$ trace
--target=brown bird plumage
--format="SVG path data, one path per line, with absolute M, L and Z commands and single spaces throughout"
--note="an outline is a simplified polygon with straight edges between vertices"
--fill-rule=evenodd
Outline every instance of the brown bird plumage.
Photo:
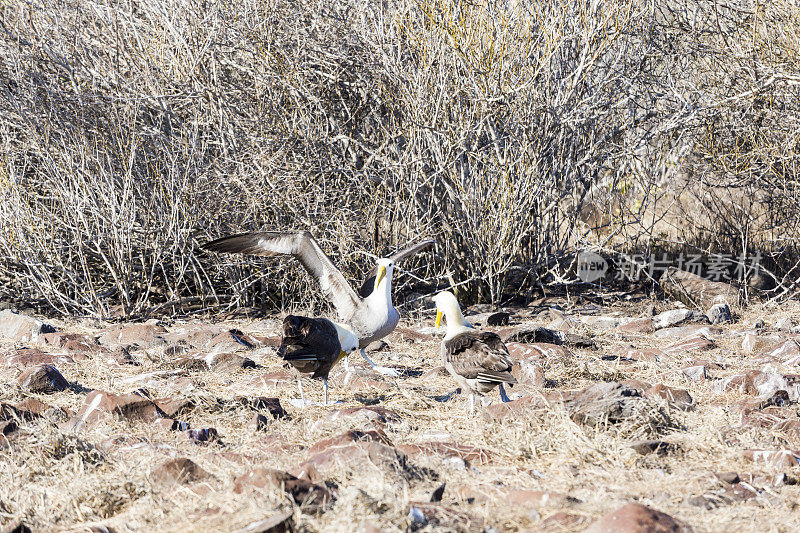
M 495 386 L 499 388 L 501 399 L 505 402 L 509 400 L 502 385 L 516 383 L 516 379 L 511 374 L 512 362 L 507 348 L 497 334 L 490 332 L 484 332 L 476 329 L 464 319 L 456 298 L 452 293 L 445 291 L 436 295 L 433 300 L 437 308 L 436 327 L 438 327 L 443 314 L 447 319 L 447 332 L 441 344 L 441 355 L 445 367 L 459 385 L 471 394 L 471 410 L 474 409 L 474 394 L 481 395 L 490 392 Z
M 496 333 L 473 330 L 461 333 L 442 343 L 442 356 L 445 366 L 462 385 L 479 394 L 485 394 L 501 383 L 515 384 L 517 380 L 510 374 L 512 363 L 507 348 Z

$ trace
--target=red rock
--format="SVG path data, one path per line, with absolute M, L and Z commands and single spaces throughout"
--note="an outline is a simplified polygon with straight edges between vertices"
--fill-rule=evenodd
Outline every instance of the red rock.
M 35 398 L 27 398 L 19 403 L 15 406 L 19 416 L 25 419 L 30 419 L 44 415 L 46 411 L 53 407 Z
M 167 418 L 173 418 L 195 407 L 194 401 L 184 397 L 173 397 L 169 398 L 159 398 L 152 400 L 164 414 Z
M 372 441 L 359 441 L 345 446 L 334 446 L 310 456 L 300 467 L 311 465 L 319 472 L 323 474 L 333 469 L 345 468 L 366 475 L 374 475 L 376 470 L 385 474 L 396 474 L 414 478 L 418 478 L 420 474 L 407 460 L 406 455 L 393 447 Z
M 363 391 L 371 389 L 384 392 L 392 389 L 393 385 L 380 379 L 370 379 L 366 377 L 358 375 L 354 372 L 349 372 L 345 378 L 343 386 L 344 390 L 349 391 Z
M 655 326 L 653 320 L 650 318 L 642 318 L 638 319 L 635 319 L 628 322 L 617 327 L 618 331 L 623 333 L 638 334 L 651 334 L 655 332 Z
M 528 343 L 510 342 L 506 344 L 513 361 L 514 360 L 537 358 L 543 361 L 550 360 L 555 361 L 570 360 L 575 357 L 570 350 L 563 346 L 554 344 L 542 343 Z
M 372 441 L 381 443 L 392 447 L 392 443 L 383 431 L 371 430 L 365 431 L 355 430 L 351 430 L 325 440 L 320 441 L 315 444 L 308 450 L 310 454 L 314 454 L 319 453 L 333 446 L 340 446 L 350 444 L 354 442 L 365 441 Z
M 659 283 L 665 292 L 688 305 L 694 306 L 702 310 L 707 309 L 717 303 L 724 302 L 732 306 L 737 305 L 739 300 L 739 290 L 728 283 L 710 281 L 698 275 L 670 266 L 659 279 Z
M 639 390 L 643 395 L 646 390 L 651 388 L 653 386 L 649 383 L 636 379 L 629 379 L 622 382 L 620 384 Z
M 164 328 L 154 324 L 142 323 L 144 324 L 121 324 L 112 326 L 100 331 L 98 338 L 101 345 L 109 347 L 135 345 L 141 348 L 152 348 L 166 343 L 163 336 L 168 331 Z
M 400 327 L 396 327 L 392 334 L 395 335 L 402 341 L 425 342 L 433 340 L 433 336 L 428 334 L 422 333 L 406 328 Z
M 100 347 L 94 338 L 87 335 L 81 334 L 61 332 L 55 332 L 42 335 L 42 339 L 45 343 L 54 347 L 63 349 L 69 352 L 76 352 L 96 354 L 100 352 Z
M 752 370 L 745 373 L 736 375 L 716 383 L 715 388 L 720 392 L 735 390 L 747 394 L 758 394 L 757 385 L 765 381 L 766 377 L 763 372 L 756 370 Z
M 280 371 L 276 372 L 267 372 L 257 376 L 246 383 L 249 385 L 265 387 L 270 392 L 274 391 L 283 386 L 296 386 L 296 379 L 299 374 L 286 371 Z
M 728 484 L 719 489 L 711 490 L 701 495 L 688 498 L 687 503 L 710 510 L 725 505 L 744 502 L 758 497 L 758 493 L 750 487 L 740 483 Z
M 87 425 L 92 426 L 109 413 L 131 421 L 153 422 L 160 418 L 167 418 L 154 402 L 144 397 L 133 394 L 116 395 L 102 390 L 95 390 L 88 394 L 80 411 L 65 425 L 65 429 L 76 431 Z
M 151 479 L 154 483 L 163 485 L 174 484 L 181 484 L 183 485 L 211 479 L 211 475 L 191 460 L 187 458 L 176 458 L 167 460 L 154 470 L 151 475 Z
M 790 339 L 778 345 L 772 347 L 760 353 L 758 357 L 765 359 L 783 362 L 795 359 L 800 355 L 800 345 L 795 339 Z
M 645 391 L 644 396 L 649 399 L 664 399 L 672 406 L 681 410 L 690 410 L 695 406 L 694 401 L 687 390 L 669 387 L 662 384 L 658 384 Z
M 19 377 L 17 381 L 20 386 L 27 390 L 38 393 L 50 393 L 59 392 L 67 389 L 70 385 L 56 368 L 50 365 L 44 364 L 35 366 L 24 371 Z
M 241 494 L 251 490 L 262 490 L 269 487 L 285 491 L 297 504 L 309 508 L 321 508 L 332 502 L 333 498 L 329 490 L 324 486 L 315 484 L 307 480 L 298 478 L 288 472 L 260 467 L 252 470 L 240 476 L 234 480 L 234 493 Z
M 34 348 L 23 348 L 14 351 L 4 356 L 4 363 L 8 366 L 32 366 L 42 364 L 56 365 L 72 363 L 75 362 L 73 356 L 65 355 L 54 355 L 46 353 Z
M 548 391 L 532 396 L 526 396 L 510 402 L 489 405 L 485 410 L 485 416 L 492 420 L 501 421 L 508 417 L 516 418 L 532 411 L 551 409 L 555 405 L 560 404 L 572 397 L 574 393 L 567 391 L 563 393 L 555 391 L 553 392 Z
M 691 529 L 677 521 L 669 515 L 637 503 L 630 503 L 602 517 L 587 528 L 584 533 L 678 533 L 691 531 Z
M 518 360 L 513 363 L 511 373 L 514 378 L 522 385 L 526 385 L 540 389 L 544 387 L 545 383 L 545 374 L 539 359 L 537 358 L 527 358 L 529 359 Z
M 423 373 L 420 378 L 424 380 L 429 378 L 438 377 L 446 377 L 450 375 L 444 366 L 438 366 Z
M 492 453 L 485 449 L 453 443 L 439 442 L 426 442 L 428 443 L 398 445 L 397 449 L 409 456 L 422 455 L 437 455 L 447 457 L 458 457 L 473 464 L 482 465 L 492 462 L 493 457 Z
M 800 451 L 780 450 L 765 450 L 752 449 L 744 451 L 744 457 L 754 463 L 774 468 L 784 468 L 798 466 L 800 463 Z
M 616 348 L 612 353 L 622 360 L 641 362 L 656 362 L 661 360 L 665 355 L 662 350 L 651 348 L 638 349 L 621 347 L 623 348 Z
M 583 515 L 559 511 L 547 517 L 538 524 L 539 528 L 542 532 L 553 533 L 562 533 L 566 531 L 577 531 L 589 524 L 590 519 Z
M 702 336 L 698 335 L 678 342 L 670 345 L 662 350 L 665 354 L 675 356 L 682 355 L 699 351 L 704 351 L 712 349 L 716 347 L 714 342 Z
M 12 341 L 21 342 L 36 342 L 42 334 L 55 332 L 55 328 L 32 317 L 6 309 L 0 312 L 0 338 L 4 338 Z
M 615 423 L 621 422 L 637 416 L 646 401 L 637 390 L 614 382 L 604 382 L 591 385 L 580 391 L 569 401 L 564 404 L 572 419 L 576 422 L 590 426 L 595 426 L 600 424 Z

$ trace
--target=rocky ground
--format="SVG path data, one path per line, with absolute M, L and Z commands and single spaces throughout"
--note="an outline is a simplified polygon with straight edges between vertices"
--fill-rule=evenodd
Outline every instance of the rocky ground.
M 180 320 L 134 324 L 45 320 L 3 310 L 0 320 L 0 531 L 417 531 L 799 531 L 800 417 L 800 337 L 791 319 L 800 313 L 798 302 L 736 310 L 731 323 L 719 307 L 710 317 L 672 302 L 641 300 L 599 304 L 551 297 L 501 315 L 477 308 L 469 319 L 504 336 L 515 360 L 518 385 L 509 391 L 515 401 L 501 405 L 496 391 L 470 415 L 466 399 L 439 365 L 439 343 L 430 314 L 408 317 L 371 357 L 403 372 L 399 380 L 372 373 L 358 356 L 350 357 L 351 373 L 337 366 L 330 380 L 333 405 L 299 408 L 290 401 L 299 397 L 295 373 L 275 356 L 281 320 Z M 305 395 L 321 401 L 321 383 L 304 380 Z

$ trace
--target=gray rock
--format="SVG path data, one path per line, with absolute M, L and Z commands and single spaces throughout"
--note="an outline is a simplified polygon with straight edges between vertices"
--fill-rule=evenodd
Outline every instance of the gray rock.
M 695 322 L 708 323 L 708 319 L 704 314 L 688 309 L 675 309 L 663 312 L 653 318 L 653 323 L 656 330 L 661 329 L 691 322 Z
M 559 345 L 563 343 L 564 337 L 563 333 L 545 328 L 540 326 L 522 325 L 514 329 L 508 336 L 503 339 L 506 342 L 535 343 L 539 342 L 544 343 L 555 344 Z
M 710 307 L 707 312 L 706 315 L 711 324 L 732 323 L 733 319 L 731 309 L 727 303 L 719 303 Z
M 638 416 L 643 406 L 647 402 L 637 389 L 614 382 L 594 384 L 579 392 L 576 397 L 565 404 L 573 420 L 579 423 L 592 426 L 608 422 L 617 423 Z
M 53 333 L 57 330 L 50 325 L 29 316 L 6 309 L 0 312 L 0 338 L 4 338 L 21 342 L 33 342 L 37 341 L 39 336 L 48 333 Z
M 684 376 L 691 381 L 702 381 L 707 379 L 706 371 L 706 367 L 701 365 L 683 368 L 681 371 Z
M 794 326 L 793 320 L 789 317 L 783 317 L 775 322 L 774 327 L 777 331 L 790 332 L 793 330 Z
M 706 309 L 715 303 L 726 302 L 736 306 L 739 302 L 739 290 L 728 283 L 718 282 L 707 280 L 695 274 L 672 267 L 669 267 L 659 279 L 659 283 L 664 291 L 685 304 L 702 309 Z

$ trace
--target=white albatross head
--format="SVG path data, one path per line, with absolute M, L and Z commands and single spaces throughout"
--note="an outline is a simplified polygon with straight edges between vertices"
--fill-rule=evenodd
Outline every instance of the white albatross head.
M 378 271 L 375 280 L 374 290 L 377 290 L 381 282 L 385 278 L 390 289 L 395 263 L 393 260 L 386 258 L 379 258 L 376 262 L 378 267 Z
M 435 328 L 438 330 L 443 314 L 447 322 L 447 338 L 467 329 L 473 329 L 472 325 L 464 319 L 458 302 L 455 296 L 449 291 L 443 291 L 431 298 L 435 304 L 437 309 Z

